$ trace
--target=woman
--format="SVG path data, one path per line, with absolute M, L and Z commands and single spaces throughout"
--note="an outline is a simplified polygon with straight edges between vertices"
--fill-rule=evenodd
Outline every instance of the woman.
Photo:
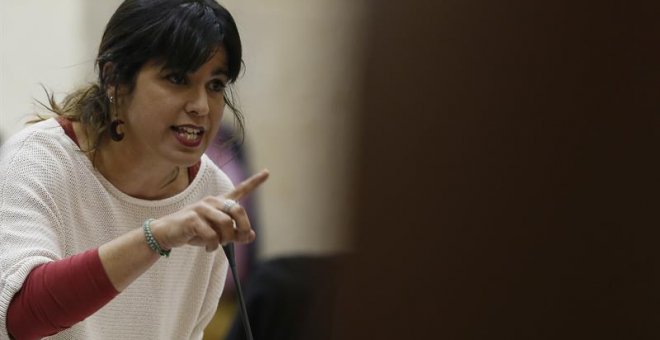
M 99 83 L 71 94 L 58 106 L 51 96 L 50 105 L 58 117 L 44 120 L 18 133 L 4 144 L 0 162 L 0 299 L 0 338 L 31 339 L 54 335 L 52 339 L 202 339 L 203 330 L 214 314 L 227 271 L 227 260 L 217 246 L 230 242 L 250 242 L 256 238 L 244 209 L 236 202 L 268 178 L 266 170 L 236 186 L 202 154 L 217 133 L 225 105 L 233 108 L 224 91 L 237 79 L 241 66 L 241 43 L 232 15 L 212 0 L 126 0 L 110 19 L 101 42 L 97 60 Z M 240 123 L 241 115 L 233 109 Z

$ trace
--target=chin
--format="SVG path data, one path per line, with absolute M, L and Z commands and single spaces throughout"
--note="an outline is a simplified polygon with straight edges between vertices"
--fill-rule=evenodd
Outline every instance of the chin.
M 201 155 L 197 157 L 188 161 L 184 162 L 180 165 L 183 167 L 190 167 L 194 165 L 195 165 L 201 161 Z
M 195 154 L 188 154 L 180 155 L 180 157 L 176 157 L 176 159 L 172 159 L 172 161 L 176 166 L 183 167 L 190 167 L 196 164 L 200 161 L 203 154 L 204 153 L 197 153 Z

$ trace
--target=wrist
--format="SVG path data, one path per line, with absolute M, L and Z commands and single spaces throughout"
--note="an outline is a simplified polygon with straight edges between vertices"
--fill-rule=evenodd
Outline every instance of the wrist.
M 159 254 L 160 256 L 169 257 L 171 250 L 171 248 L 161 235 L 162 231 L 162 226 L 159 226 L 158 220 L 152 219 L 148 219 L 143 222 L 142 229 L 147 245 L 155 252 Z
M 155 239 L 161 247 L 166 250 L 171 250 L 173 247 L 169 241 L 166 235 L 166 225 L 159 219 L 152 219 L 150 226 L 153 235 Z

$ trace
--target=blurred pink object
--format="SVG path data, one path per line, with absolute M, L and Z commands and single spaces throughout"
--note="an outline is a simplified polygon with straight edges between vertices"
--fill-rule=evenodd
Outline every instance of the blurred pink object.
M 206 154 L 222 171 L 226 173 L 233 183 L 237 184 L 249 177 L 249 170 L 245 162 L 245 158 L 242 147 L 234 143 L 224 143 L 232 132 L 222 127 L 217 138 L 206 150 Z M 236 263 L 241 283 L 245 282 L 249 274 L 250 269 L 255 251 L 255 243 L 246 245 L 244 244 L 235 244 Z M 253 208 L 252 197 L 247 197 L 239 202 L 247 210 L 253 228 L 257 232 L 256 223 L 256 214 Z M 223 294 L 234 294 L 235 290 L 235 286 L 231 271 L 228 273 Z

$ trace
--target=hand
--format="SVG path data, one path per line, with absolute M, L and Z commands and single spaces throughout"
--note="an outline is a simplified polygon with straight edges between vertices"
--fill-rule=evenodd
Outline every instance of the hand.
M 232 191 L 224 196 L 209 196 L 176 212 L 153 221 L 151 227 L 155 238 L 163 249 L 171 249 L 184 245 L 205 246 L 207 252 L 215 251 L 222 244 L 231 242 L 248 243 L 254 241 L 256 235 L 252 228 L 245 210 L 241 205 L 235 205 L 227 211 L 223 211 L 225 201 L 229 199 L 237 201 L 253 191 L 269 177 L 269 171 L 263 170 L 242 182 Z

